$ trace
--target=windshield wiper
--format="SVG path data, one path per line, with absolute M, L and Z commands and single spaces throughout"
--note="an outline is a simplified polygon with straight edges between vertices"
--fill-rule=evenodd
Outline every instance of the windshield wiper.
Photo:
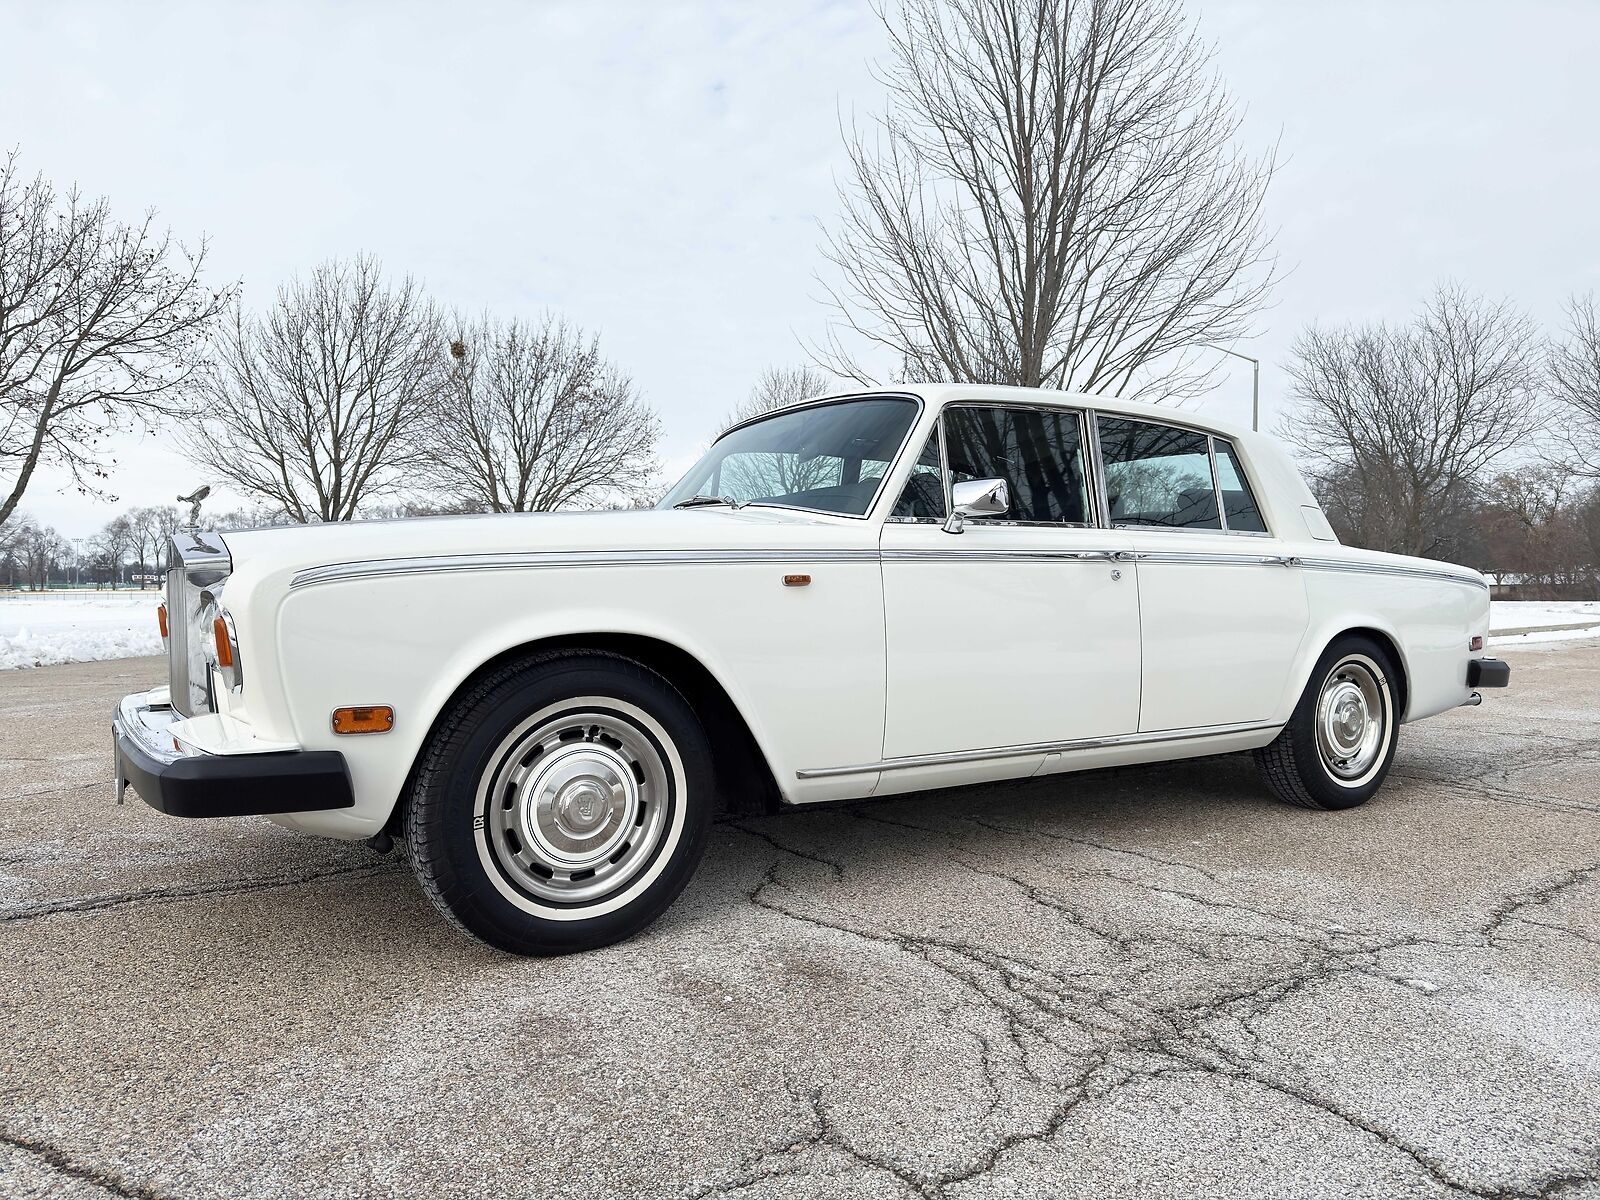
M 726 505 L 734 509 L 740 508 L 742 504 L 731 497 L 723 496 L 695 495 L 673 504 L 673 508 L 679 509 L 712 505 Z

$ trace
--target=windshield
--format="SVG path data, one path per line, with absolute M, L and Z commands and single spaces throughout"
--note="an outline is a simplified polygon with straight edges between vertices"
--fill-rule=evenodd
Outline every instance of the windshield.
M 660 503 L 666 509 L 688 501 L 724 498 L 739 504 L 749 503 L 799 508 L 850 515 L 865 515 L 917 416 L 917 403 L 911 399 L 885 397 L 815 406 L 776 414 L 736 429 L 719 439 Z

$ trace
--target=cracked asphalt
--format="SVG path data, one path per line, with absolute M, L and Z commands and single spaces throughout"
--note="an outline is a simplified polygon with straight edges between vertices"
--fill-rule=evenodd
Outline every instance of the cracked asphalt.
M 480 1196 L 999 1197 L 1003 1196 L 1600 1197 L 1600 640 L 1509 651 L 1514 687 L 1484 702 L 1404 729 L 1389 785 L 1363 809 L 1319 815 L 1273 804 L 1240 756 L 935 794 L 719 824 L 696 882 L 660 923 L 626 945 L 559 960 L 515 960 L 462 939 L 435 915 L 401 861 L 250 820 L 187 823 L 112 802 L 107 723 L 112 698 L 161 676 L 156 659 L 0 673 L 0 1195 L 77 1197 Z

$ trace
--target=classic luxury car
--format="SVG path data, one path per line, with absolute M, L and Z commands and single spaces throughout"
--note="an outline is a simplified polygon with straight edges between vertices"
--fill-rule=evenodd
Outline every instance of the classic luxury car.
M 1270 438 L 1163 407 L 1025 389 L 940 385 L 823 397 L 730 428 L 653 511 L 490 516 L 185 534 L 175 538 L 161 623 L 169 644 L 169 686 L 124 698 L 113 720 L 120 797 L 125 780 L 153 807 L 180 817 L 261 814 L 297 830 L 386 846 L 400 838 L 429 897 L 463 930 L 507 951 L 554 953 L 602 945 L 635 933 L 671 904 L 695 868 L 719 805 L 803 805 L 1140 762 L 1254 751 L 1268 790 L 1306 809 L 1349 809 L 1372 796 L 1391 765 L 1399 725 L 1481 699 L 1475 688 L 1505 686 L 1507 665 L 1482 655 L 1490 607 L 1485 579 L 1467 568 L 1343 547 L 1285 452 Z

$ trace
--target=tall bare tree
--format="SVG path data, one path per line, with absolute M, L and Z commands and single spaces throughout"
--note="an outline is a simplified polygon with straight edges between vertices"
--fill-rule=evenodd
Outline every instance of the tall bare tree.
M 280 289 L 273 308 L 261 318 L 250 317 L 237 304 L 216 342 L 214 367 L 199 378 L 196 419 L 180 436 L 189 459 L 208 474 L 302 522 L 353 520 L 362 504 L 398 490 L 407 483 L 401 470 L 415 457 L 410 434 L 425 418 L 442 385 L 443 324 L 417 282 L 408 277 L 391 286 L 376 259 L 362 256 L 349 261 L 331 261 Z
M 732 492 L 743 497 L 791 494 L 822 486 L 837 473 L 837 466 L 824 459 L 805 459 L 798 455 L 763 455 L 757 456 L 736 456 L 723 463 L 720 477 Z M 722 421 L 723 431 L 749 419 L 826 394 L 831 384 L 829 377 L 817 368 L 802 365 L 765 368 L 744 401 L 737 405 Z
M 1550 347 L 1548 353 L 1548 374 L 1554 410 L 1551 426 L 1557 451 L 1571 469 L 1591 479 L 1600 479 L 1600 308 L 1593 293 L 1570 299 L 1566 307 L 1567 327 L 1565 340 Z
M 128 512 L 127 516 L 131 551 L 141 576 L 161 574 L 163 566 L 164 552 L 170 538 L 182 527 L 183 517 L 175 505 L 138 506 Z
M 648 492 L 657 469 L 654 448 L 660 434 L 658 417 L 639 397 L 629 377 L 603 359 L 597 338 L 549 316 L 535 325 L 516 320 L 501 322 L 485 317 L 471 324 L 459 323 L 450 343 L 452 363 L 427 423 L 416 430 L 418 480 L 450 497 L 456 505 L 497 512 L 546 511 L 601 502 L 626 503 Z
M 1507 305 L 1472 296 L 1455 286 L 1441 286 L 1409 324 L 1308 328 L 1296 341 L 1289 370 L 1298 407 L 1280 423 L 1280 435 L 1300 446 L 1310 459 L 1331 519 L 1358 543 L 1372 548 L 1418 555 L 1446 554 L 1485 470 L 1505 453 L 1527 442 L 1537 425 L 1538 349 L 1535 330 L 1528 318 Z
M 204 331 L 226 296 L 201 284 L 205 246 L 191 253 L 156 229 L 152 213 L 133 226 L 113 221 L 107 200 L 85 201 L 75 190 L 60 196 L 42 176 L 24 179 L 15 154 L 0 160 L 0 524 L 12 515 L 41 465 L 63 468 L 80 488 L 93 493 L 112 465 L 102 445 L 107 434 L 130 423 L 147 422 L 168 410 L 195 368 Z
M 1241 119 L 1177 0 L 900 0 L 881 11 L 890 38 L 889 107 L 872 132 L 847 135 L 850 171 L 841 189 L 842 218 L 825 245 L 840 280 L 828 290 L 840 317 L 818 359 L 843 378 L 871 379 L 846 341 L 860 339 L 893 357 L 910 380 L 947 379 L 1166 397 L 1203 388 L 1207 374 L 1185 350 L 1246 335 L 1274 280 L 1269 237 L 1261 225 L 1262 200 L 1276 166 L 1273 152 L 1250 158 L 1234 148 Z
M 824 395 L 829 391 L 831 380 L 825 373 L 811 366 L 800 365 L 783 367 L 767 367 L 761 374 L 745 400 L 737 405 L 723 420 L 722 425 L 724 429 L 748 419 Z
M 7 565 L 9 581 L 37 590 L 47 587 L 50 578 L 70 553 L 70 546 L 53 527 L 40 525 L 30 517 L 18 513 L 0 526 L 0 562 Z

